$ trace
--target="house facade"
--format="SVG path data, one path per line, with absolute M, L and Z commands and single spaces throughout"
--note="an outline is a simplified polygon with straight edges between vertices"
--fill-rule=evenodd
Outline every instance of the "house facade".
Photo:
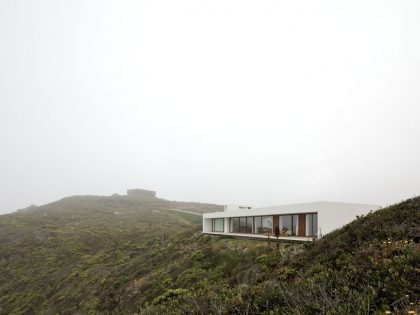
M 246 205 L 226 205 L 223 212 L 216 212 L 203 214 L 203 233 L 236 237 L 242 237 L 259 239 L 276 238 L 275 233 L 277 226 L 280 232 L 279 239 L 290 241 L 311 241 L 345 225 L 355 219 L 359 215 L 363 215 L 380 207 L 376 205 L 327 202 L 314 202 L 270 207 L 256 208 Z

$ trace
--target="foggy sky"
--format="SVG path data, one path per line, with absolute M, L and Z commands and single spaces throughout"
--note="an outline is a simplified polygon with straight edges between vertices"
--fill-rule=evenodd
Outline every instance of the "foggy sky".
M 241 203 L 261 206 L 320 200 L 371 203 L 384 205 L 420 194 L 420 1 L 379 1 L 185 0 L 150 1 L 58 0 L 0 0 L 0 214 L 33 204 L 40 205 L 70 195 L 125 193 L 126 188 L 141 188 L 157 190 L 159 196 L 169 199 L 220 203 Z

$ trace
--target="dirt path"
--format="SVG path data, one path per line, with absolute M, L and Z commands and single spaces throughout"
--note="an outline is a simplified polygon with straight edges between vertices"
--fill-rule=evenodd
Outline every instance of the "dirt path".
M 166 210 L 175 211 L 182 212 L 191 214 L 199 216 L 202 216 L 202 214 L 190 211 L 188 211 L 177 209 L 168 209 Z

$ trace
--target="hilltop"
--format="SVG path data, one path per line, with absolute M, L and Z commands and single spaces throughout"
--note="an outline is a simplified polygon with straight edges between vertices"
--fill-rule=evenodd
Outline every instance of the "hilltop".
M 116 195 L 111 197 L 89 196 L 78 196 L 66 198 L 53 203 L 0 217 L 0 314 L 87 314 L 328 314 L 384 313 L 387 309 L 394 312 L 413 309 L 419 297 L 419 247 L 410 240 L 410 228 L 420 225 L 420 198 L 415 198 L 361 217 L 342 228 L 311 244 L 299 245 L 283 243 L 278 254 L 273 243 L 270 248 L 266 242 L 226 239 L 201 235 L 201 216 L 170 210 L 176 209 L 194 212 L 222 210 L 218 205 L 177 202 L 154 198 L 136 198 Z

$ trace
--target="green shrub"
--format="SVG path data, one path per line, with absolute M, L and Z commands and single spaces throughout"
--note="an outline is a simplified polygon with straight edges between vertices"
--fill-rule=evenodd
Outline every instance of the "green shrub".
M 170 289 L 163 294 L 159 296 L 152 301 L 152 304 L 159 304 L 163 302 L 167 301 L 171 299 L 174 299 L 180 296 L 187 294 L 189 291 L 185 289 L 179 288 L 175 289 Z
M 258 257 L 257 256 L 257 261 L 261 269 L 265 270 L 269 270 L 273 269 L 278 266 L 281 260 L 281 255 L 277 253 L 273 254 L 264 254 Z

